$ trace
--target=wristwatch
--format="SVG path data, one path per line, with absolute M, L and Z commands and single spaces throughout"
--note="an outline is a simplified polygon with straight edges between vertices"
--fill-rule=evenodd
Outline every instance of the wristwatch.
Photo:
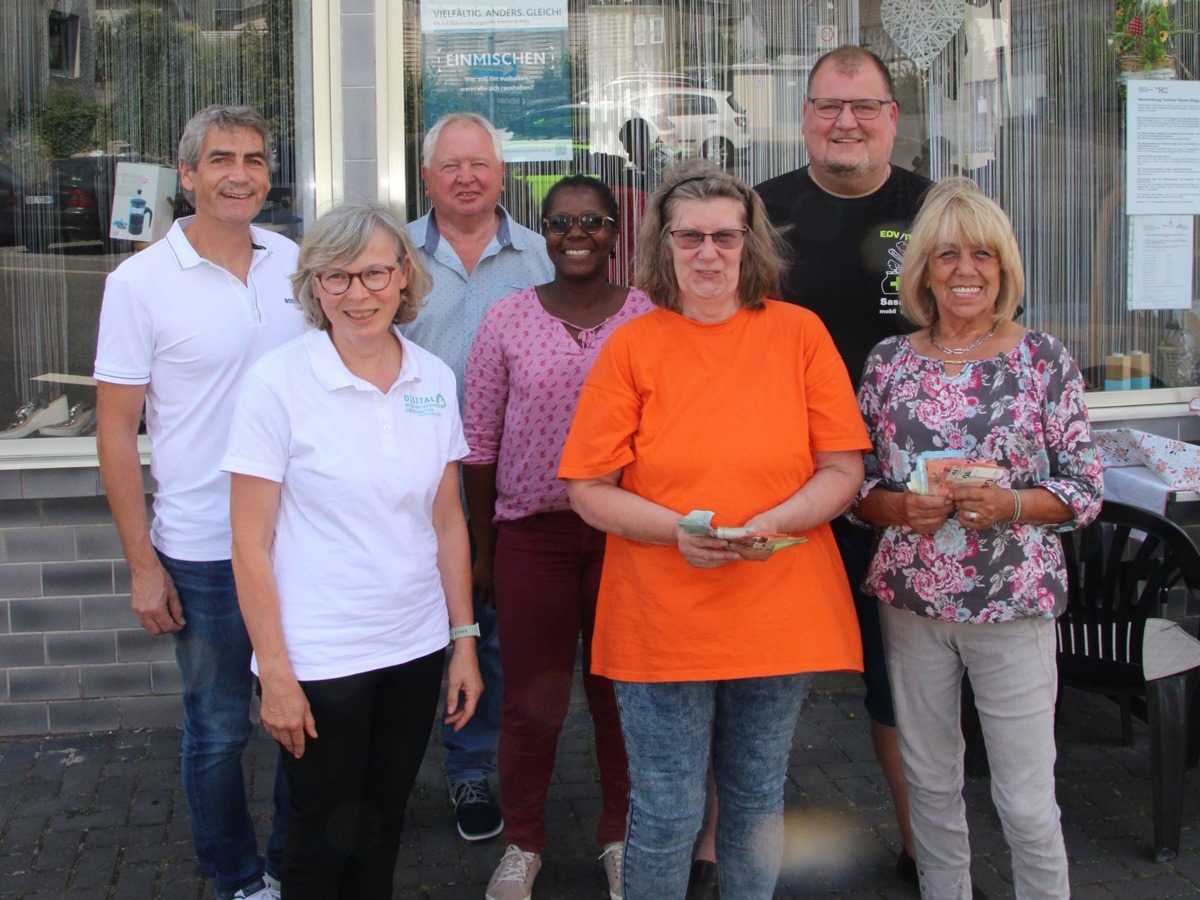
M 473 623 L 468 625 L 453 626 L 449 630 L 450 639 L 452 641 L 465 637 L 480 637 L 481 632 L 478 623 Z

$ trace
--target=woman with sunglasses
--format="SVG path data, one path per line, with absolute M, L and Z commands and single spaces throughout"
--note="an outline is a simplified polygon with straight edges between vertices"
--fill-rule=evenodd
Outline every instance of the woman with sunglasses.
M 471 718 L 481 691 L 472 620 L 469 544 L 459 493 L 458 460 L 466 455 L 452 371 L 440 360 L 402 336 L 396 326 L 413 321 L 431 284 L 404 226 L 385 206 L 352 203 L 332 210 L 314 221 L 303 243 L 292 285 L 312 331 L 263 358 L 244 378 L 222 467 L 231 473 L 233 564 L 239 601 L 254 650 L 253 667 L 261 682 L 263 724 L 286 752 L 281 757 L 292 791 L 292 815 L 285 847 L 283 893 L 292 900 L 384 900 L 390 898 L 406 803 L 418 773 L 436 713 L 448 643 L 454 643 L 447 676 L 447 722 L 460 729 Z
M 863 479 L 862 451 L 870 447 L 846 370 L 823 324 L 807 309 L 767 299 L 784 268 L 779 234 L 768 221 L 761 199 L 738 179 L 708 162 L 694 162 L 671 172 L 651 200 L 641 234 L 638 282 L 659 308 L 620 329 L 606 344 L 584 386 L 559 469 L 576 512 L 608 535 L 592 652 L 593 672 L 614 680 L 632 784 L 624 872 L 624 900 L 682 900 L 687 889 L 693 844 L 702 822 L 710 751 L 720 810 L 716 829 L 722 900 L 769 900 L 775 889 L 783 846 L 783 791 L 794 729 L 815 672 L 862 669 L 860 641 L 850 590 L 828 522 L 847 508 Z M 709 535 L 691 524 L 706 518 L 729 531 Z M 797 535 L 804 542 L 766 550 L 779 534 Z
M 465 374 L 465 432 L 471 451 L 464 464 L 464 480 L 476 548 L 475 589 L 495 598 L 504 686 L 498 753 L 499 786 L 506 850 L 486 890 L 488 900 L 528 900 L 547 840 L 545 806 L 559 735 L 567 713 L 577 649 L 582 634 L 585 690 L 593 720 L 603 805 L 596 833 L 613 900 L 621 900 L 620 876 L 628 792 L 626 761 L 611 682 L 590 672 L 592 628 L 604 549 L 604 535 L 586 524 L 571 510 L 564 485 L 556 479 L 559 458 L 583 381 L 603 344 L 618 326 L 653 308 L 643 292 L 608 282 L 607 272 L 617 239 L 618 208 L 605 183 L 586 176 L 570 176 L 556 183 L 543 201 L 543 231 L 555 279 L 500 299 L 486 312 L 469 354 Z

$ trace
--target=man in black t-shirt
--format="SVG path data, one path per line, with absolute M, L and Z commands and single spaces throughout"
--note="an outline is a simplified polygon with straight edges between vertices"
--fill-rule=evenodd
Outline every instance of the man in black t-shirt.
M 774 224 L 789 227 L 784 235 L 794 254 L 780 298 L 815 310 L 827 326 L 857 388 L 868 352 L 883 338 L 914 330 L 900 315 L 898 277 L 911 226 L 930 180 L 890 165 L 898 116 L 890 74 L 880 59 L 865 49 L 845 45 L 820 58 L 810 74 L 803 112 L 803 132 L 810 165 L 757 186 Z M 854 595 L 863 639 L 866 700 L 875 752 L 891 788 L 903 845 L 897 861 L 897 871 L 905 881 L 916 883 L 915 855 L 908 813 L 908 797 L 885 663 L 876 600 L 860 592 L 872 551 L 871 533 L 837 519 L 833 524 Z
M 810 76 L 803 116 L 803 130 L 810 164 L 756 186 L 774 223 L 787 229 L 784 236 L 794 255 L 784 281 L 781 299 L 802 305 L 818 313 L 829 330 L 857 387 L 868 352 L 883 338 L 914 330 L 899 314 L 898 278 L 900 263 L 921 198 L 931 184 L 927 178 L 889 165 L 898 114 L 886 66 L 863 48 L 844 46 L 819 59 Z
M 898 116 L 890 74 L 880 59 L 865 49 L 845 45 L 820 58 L 810 73 L 802 127 L 810 165 L 764 182 L 756 187 L 774 224 L 782 229 L 794 255 L 779 298 L 814 310 L 826 324 L 857 388 L 868 353 L 882 339 L 914 330 L 899 313 L 898 273 L 911 227 L 930 180 L 890 165 Z M 917 871 L 908 810 L 908 797 L 884 655 L 876 600 L 859 591 L 873 552 L 872 533 L 840 519 L 832 523 L 854 595 L 863 643 L 866 702 L 875 752 L 890 787 L 903 843 L 896 867 L 901 879 L 916 885 Z M 698 847 L 686 900 L 711 900 L 716 897 L 714 814 Z

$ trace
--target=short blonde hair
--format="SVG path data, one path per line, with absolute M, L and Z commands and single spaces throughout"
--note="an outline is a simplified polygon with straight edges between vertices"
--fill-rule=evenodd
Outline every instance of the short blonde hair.
M 425 296 L 432 287 L 432 280 L 420 258 L 405 225 L 389 208 L 374 202 L 353 202 L 337 206 L 316 219 L 305 235 L 299 255 L 299 270 L 290 277 L 294 292 L 309 325 L 320 330 L 329 330 L 330 324 L 314 291 L 316 273 L 339 263 L 346 263 L 360 255 L 371 241 L 377 230 L 383 230 L 396 245 L 397 259 L 407 272 L 407 283 L 401 292 L 401 302 L 392 322 L 397 325 L 407 324 L 415 319 Z
M 939 182 L 928 191 L 915 221 L 902 264 L 899 285 L 902 314 L 915 325 L 928 327 L 938 320 L 938 312 L 935 297 L 926 284 L 930 256 L 937 246 L 943 244 L 973 245 L 987 248 L 997 254 L 1001 271 L 1001 282 L 993 313 L 993 320 L 998 323 L 1012 319 L 1025 292 L 1025 278 L 1020 252 L 1010 219 L 998 204 L 983 194 L 975 182 L 965 177 L 950 177 Z
M 770 221 L 759 195 L 739 179 L 710 162 L 698 159 L 683 164 L 669 172 L 648 204 L 638 240 L 639 259 L 635 282 L 656 305 L 680 312 L 679 292 L 669 232 L 675 206 L 679 201 L 731 198 L 744 206 L 747 232 L 742 252 L 738 288 L 739 305 L 759 309 L 769 293 L 778 289 L 780 278 L 786 267 L 787 249 L 779 233 Z

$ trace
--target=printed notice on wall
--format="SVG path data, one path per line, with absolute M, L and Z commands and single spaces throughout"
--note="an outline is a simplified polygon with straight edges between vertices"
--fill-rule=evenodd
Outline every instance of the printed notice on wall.
M 1128 308 L 1133 309 L 1191 309 L 1192 303 L 1193 217 L 1189 215 L 1171 216 L 1161 215 L 1138 215 L 1129 217 Z
M 1166 81 L 1129 79 L 1127 83 L 1127 186 L 1126 190 L 1127 214 L 1167 215 L 1200 214 L 1200 81 Z
M 507 162 L 572 159 L 567 0 L 531 0 L 525 3 L 501 0 L 421 0 L 421 17 L 425 130 L 446 113 L 471 111 L 487 117 L 505 136 L 503 156 Z

